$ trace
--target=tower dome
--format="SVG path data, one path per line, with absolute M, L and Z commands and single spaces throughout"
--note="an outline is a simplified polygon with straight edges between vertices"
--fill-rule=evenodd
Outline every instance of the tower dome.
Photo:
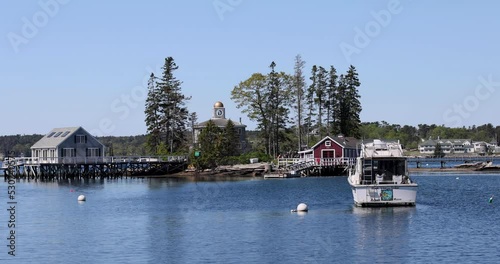
M 224 107 L 223 103 L 219 101 L 217 101 L 214 105 L 214 107 L 218 108 L 223 107 Z

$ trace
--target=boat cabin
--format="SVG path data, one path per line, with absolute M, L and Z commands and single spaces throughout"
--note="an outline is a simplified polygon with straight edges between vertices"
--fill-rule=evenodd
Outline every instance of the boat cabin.
M 358 169 L 361 173 L 361 179 L 362 183 L 367 184 L 375 183 L 380 184 L 400 184 L 407 180 L 404 176 L 408 175 L 407 166 L 407 160 L 403 155 L 403 151 L 399 143 L 400 142 L 383 142 L 379 140 L 374 140 L 374 142 L 369 144 L 363 144 L 363 151 L 361 160 L 358 164 Z
M 367 158 L 363 159 L 362 166 L 362 176 L 361 181 L 365 184 L 371 184 L 375 182 L 378 184 L 382 184 L 386 183 L 395 184 L 393 183 L 399 184 L 403 183 L 403 176 L 407 174 L 407 164 L 406 160 L 403 156 L 402 158 Z

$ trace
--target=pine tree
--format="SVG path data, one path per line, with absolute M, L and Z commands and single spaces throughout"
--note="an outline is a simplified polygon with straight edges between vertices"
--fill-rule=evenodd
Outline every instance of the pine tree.
M 327 89 L 327 72 L 321 65 L 318 69 L 317 74 L 317 82 L 315 94 L 316 94 L 316 98 L 315 102 L 317 106 L 318 111 L 317 118 L 318 130 L 320 138 L 323 138 L 323 124 L 322 120 L 323 114 L 323 107 L 325 103 L 325 93 Z
M 268 75 L 268 94 L 269 92 L 267 109 L 270 113 L 271 118 L 270 135 L 270 139 L 269 152 L 272 156 L 276 156 L 278 147 L 278 106 L 280 81 L 278 77 L 278 73 L 275 70 L 276 65 L 274 61 L 268 67 L 272 70 Z
M 360 137 L 360 126 L 361 122 L 359 116 L 362 108 L 359 100 L 360 96 L 358 92 L 358 88 L 360 84 L 357 73 L 355 68 L 351 65 L 346 75 L 340 75 L 338 86 L 335 108 L 335 121 L 339 132 L 345 136 Z
M 215 123 L 211 120 L 209 120 L 206 125 L 206 127 L 202 129 L 199 136 L 199 140 L 201 153 L 201 157 L 199 157 L 197 161 L 198 169 L 213 169 L 217 167 L 220 161 L 221 157 L 222 139 L 221 134 L 221 129 L 215 125 Z
M 237 133 L 236 129 L 232 120 L 228 120 L 227 124 L 222 133 L 221 155 L 222 157 L 226 157 L 235 156 L 239 155 L 239 137 Z
M 151 153 L 158 154 L 159 146 L 161 142 L 161 133 L 159 125 L 160 120 L 159 103 L 158 91 L 156 83 L 156 76 L 152 72 L 148 81 L 148 93 L 146 101 L 145 109 L 145 113 L 146 117 L 145 120 L 148 133 L 147 138 L 147 146 Z
M 434 153 L 434 157 L 441 158 L 445 156 L 445 154 L 440 143 L 437 143 L 435 147 Z
M 195 131 L 194 127 L 197 122 L 198 119 L 197 114 L 196 112 L 191 112 L 188 119 L 189 123 L 189 126 L 191 130 L 191 138 L 190 143 L 191 141 L 191 147 L 195 148 L 194 144 L 195 140 Z
M 317 84 L 317 66 L 313 65 L 310 79 L 312 82 L 310 86 L 308 87 L 307 92 L 306 98 L 307 104 L 307 116 L 305 120 L 306 132 L 307 133 L 306 140 L 306 144 L 309 145 L 310 134 L 312 129 L 314 128 L 313 120 L 314 116 L 314 112 L 316 108 L 315 101 L 315 95 Z
M 298 151 L 302 150 L 303 138 L 303 123 L 304 119 L 305 97 L 305 89 L 306 87 L 305 78 L 303 74 L 303 70 L 305 66 L 305 60 L 304 62 L 299 54 L 295 58 L 294 72 L 292 88 L 293 90 L 291 95 L 292 99 L 293 106 L 296 113 L 295 120 L 296 118 Z
M 163 135 L 162 140 L 168 148 L 170 153 L 180 150 L 186 139 L 186 125 L 188 117 L 188 111 L 185 105 L 190 98 L 183 95 L 181 91 L 181 82 L 174 77 L 174 73 L 178 68 L 171 56 L 165 59 L 162 76 L 158 84 L 159 91 L 158 92 L 160 98 L 159 103 L 159 108 L 161 111 L 161 118 L 159 124 L 162 135 Z
M 336 69 L 332 66 L 330 66 L 330 70 L 328 74 L 328 83 L 326 92 L 325 105 L 326 110 L 327 114 L 327 135 L 334 135 L 338 133 L 338 130 L 334 127 L 335 121 L 334 108 L 335 108 L 337 92 L 337 80 L 338 78 Z

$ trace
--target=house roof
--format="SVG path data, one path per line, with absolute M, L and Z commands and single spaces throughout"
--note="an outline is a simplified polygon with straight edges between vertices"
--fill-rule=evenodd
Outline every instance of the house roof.
M 205 127 L 209 121 L 212 121 L 216 126 L 221 127 L 225 127 L 230 119 L 220 118 L 213 118 L 211 119 L 200 123 L 195 126 L 196 127 L 200 128 L 201 127 Z M 247 126 L 242 124 L 242 123 L 230 120 L 233 122 L 233 123 L 235 127 L 245 127 Z
M 321 144 L 326 140 L 328 139 L 335 142 L 343 148 L 347 148 L 354 149 L 358 148 L 357 144 L 359 143 L 359 140 L 353 137 L 333 137 L 327 136 L 325 137 L 314 145 L 311 149 L 313 149 L 320 145 Z
M 421 146 L 434 146 L 438 143 L 440 143 L 440 145 L 452 145 L 450 144 L 457 145 L 462 145 L 466 142 L 472 143 L 470 142 L 473 142 L 469 139 L 444 139 L 434 140 L 430 139 L 418 144 Z
M 32 146 L 31 148 L 52 148 L 56 147 L 61 143 L 73 135 L 77 130 L 81 128 L 82 127 L 65 127 L 63 128 L 55 128 L 53 129 L 47 134 Z

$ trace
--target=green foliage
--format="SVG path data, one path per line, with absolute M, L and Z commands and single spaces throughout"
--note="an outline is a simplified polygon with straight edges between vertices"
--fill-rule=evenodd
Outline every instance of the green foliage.
M 31 152 L 30 147 L 43 137 L 43 135 L 34 134 L 32 135 L 17 135 L 0 136 L 0 156 L 20 156 L 22 155 L 27 156 L 31 156 Z
M 267 76 L 260 73 L 255 73 L 248 79 L 235 86 L 231 93 L 231 97 L 237 104 L 237 108 L 243 108 L 242 112 L 247 114 L 252 121 L 256 121 L 261 134 L 265 152 L 272 155 L 279 153 L 280 149 L 279 144 L 279 138 L 281 137 L 282 129 L 286 128 L 291 100 L 291 91 L 292 77 L 282 72 L 275 72 L 276 63 L 272 62 L 270 66 L 271 71 Z
M 239 155 L 239 136 L 236 131 L 234 124 L 231 120 L 228 120 L 227 124 L 222 133 L 223 133 L 221 141 L 222 141 L 221 146 L 221 156 L 235 156 Z
M 250 159 L 255 158 L 256 158 L 260 161 L 258 162 L 268 162 L 272 161 L 272 158 L 267 154 L 263 152 L 249 152 L 239 156 L 238 162 L 241 164 L 248 164 L 250 163 Z
M 98 141 L 105 145 L 105 156 L 140 156 L 153 155 L 157 153 L 150 153 L 147 149 L 146 143 L 147 137 L 146 135 L 139 135 L 137 136 L 118 136 L 120 137 L 113 136 L 97 137 Z
M 209 120 L 205 128 L 201 130 L 199 137 L 201 156 L 196 158 L 195 161 L 196 161 L 195 166 L 199 169 L 214 169 L 219 165 L 221 157 L 222 145 L 222 132 L 220 128 L 216 126 L 212 120 Z
M 292 83 L 291 101 L 294 110 L 296 114 L 295 118 L 296 122 L 296 132 L 297 134 L 296 139 L 297 149 L 300 150 L 302 145 L 303 145 L 304 129 L 303 127 L 304 121 L 305 112 L 304 112 L 306 104 L 305 97 L 305 92 L 306 87 L 305 78 L 303 74 L 303 70 L 305 66 L 305 61 L 303 61 L 301 56 L 297 55 L 295 58 L 294 73 Z
M 162 77 L 158 79 L 152 73 L 148 82 L 148 95 L 145 106 L 146 123 L 148 134 L 148 146 L 151 152 L 156 153 L 163 153 L 166 149 L 159 149 L 163 142 L 163 147 L 167 149 L 169 154 L 182 150 L 186 145 L 188 111 L 185 105 L 190 98 L 181 93 L 181 81 L 177 80 L 173 73 L 179 68 L 172 57 L 166 57 L 163 68 Z
M 416 127 L 406 125 L 402 126 L 397 124 L 390 124 L 384 121 L 380 122 L 362 123 L 360 128 L 361 138 L 368 139 L 380 138 L 400 140 L 400 141 L 406 149 L 416 149 L 423 140 L 432 139 L 469 139 L 473 141 L 497 142 L 497 136 L 500 132 L 500 126 L 494 127 L 490 124 L 486 124 L 478 127 L 473 126 L 468 128 L 464 127 L 460 128 L 451 128 L 443 126 L 420 124 Z
M 335 124 L 339 132 L 345 136 L 355 137 L 358 138 L 361 136 L 360 129 L 360 115 L 362 108 L 359 100 L 360 96 L 358 92 L 358 88 L 360 84 L 355 67 L 351 65 L 345 76 L 341 74 L 339 81 L 336 102 L 334 109 L 335 111 Z
M 434 153 L 434 157 L 441 158 L 445 156 L 445 154 L 441 146 L 441 144 L 437 143 L 435 147 Z

